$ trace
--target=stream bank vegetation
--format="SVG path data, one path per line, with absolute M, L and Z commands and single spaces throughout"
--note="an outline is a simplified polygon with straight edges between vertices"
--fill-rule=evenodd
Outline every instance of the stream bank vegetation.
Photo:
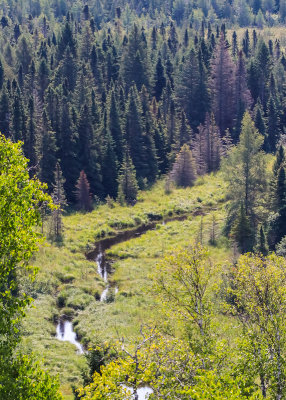
M 125 342 L 117 344 L 117 358 L 100 367 L 100 373 L 94 371 L 91 382 L 79 392 L 81 399 L 103 399 L 112 394 L 117 399 L 127 399 L 143 385 L 151 386 L 153 392 L 148 399 L 239 399 L 276 399 L 283 398 L 285 394 L 285 370 L 284 366 L 285 338 L 284 316 L 286 303 L 285 283 L 286 275 L 286 263 L 284 259 L 273 254 L 262 259 L 259 255 L 247 254 L 240 257 L 235 267 L 231 264 L 222 266 L 215 265 L 209 258 L 209 251 L 199 245 L 173 251 L 159 263 L 153 275 L 152 288 L 157 298 L 160 311 L 166 316 L 166 320 L 154 330 L 147 327 L 141 329 L 141 339 L 127 351 Z M 237 332 L 234 338 L 225 336 L 221 331 L 219 313 L 233 320 L 232 332 Z M 175 329 L 179 326 L 179 336 Z M 134 391 L 126 391 L 126 386 Z

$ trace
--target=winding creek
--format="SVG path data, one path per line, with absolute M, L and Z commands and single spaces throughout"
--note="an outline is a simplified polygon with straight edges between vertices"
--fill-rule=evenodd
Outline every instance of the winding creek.
M 170 222 L 177 221 L 185 221 L 188 217 L 202 215 L 205 213 L 201 210 L 196 210 L 189 214 L 184 214 L 177 216 L 158 220 L 124 231 L 118 232 L 114 237 L 108 237 L 96 242 L 95 247 L 92 251 L 85 255 L 88 260 L 96 262 L 98 272 L 104 281 L 106 286 L 100 297 L 100 302 L 106 302 L 109 295 L 115 295 L 118 291 L 118 287 L 112 287 L 109 281 L 108 277 L 112 272 L 111 263 L 112 265 L 112 259 L 107 259 L 105 251 L 117 244 L 121 243 L 140 236 L 151 230 L 155 229 L 157 224 L 165 225 Z M 61 341 L 68 341 L 76 346 L 78 354 L 84 354 L 85 352 L 84 348 L 78 340 L 76 334 L 73 330 L 72 322 L 63 318 L 60 318 L 56 330 L 56 338 Z M 152 389 L 148 387 L 142 387 L 137 390 L 137 394 L 133 394 L 133 398 L 136 400 L 142 400 L 147 399 L 152 392 Z

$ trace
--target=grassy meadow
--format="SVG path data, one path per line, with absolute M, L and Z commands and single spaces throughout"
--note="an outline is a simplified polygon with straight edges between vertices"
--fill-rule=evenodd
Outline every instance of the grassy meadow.
M 55 339 L 57 318 L 63 314 L 73 319 L 74 328 L 83 343 L 87 347 L 100 341 L 113 340 L 123 337 L 131 343 L 138 337 L 140 326 L 144 324 L 159 324 L 163 318 L 151 290 L 151 277 L 154 267 L 163 256 L 175 248 L 199 241 L 210 247 L 211 257 L 217 262 L 223 264 L 232 257 L 232 251 L 227 241 L 219 236 L 225 215 L 225 184 L 220 174 L 199 178 L 194 187 L 185 189 L 172 189 L 171 194 L 166 194 L 163 179 L 150 189 L 140 192 L 138 201 L 134 207 L 121 206 L 115 202 L 97 206 L 92 213 L 71 213 L 63 217 L 65 230 L 63 243 L 59 244 L 45 243 L 33 260 L 39 271 L 33 284 L 23 283 L 24 289 L 35 298 L 33 305 L 28 311 L 24 324 L 23 347 L 27 350 L 34 353 L 37 358 L 44 358 L 46 367 L 54 374 L 58 374 L 65 399 L 73 399 L 71 385 L 78 386 L 81 382 L 81 374 L 86 365 L 85 357 L 77 354 L 74 346 L 67 342 L 61 342 Z M 108 301 L 101 303 L 99 298 L 106 285 L 97 272 L 97 263 L 85 259 L 85 253 L 94 247 L 96 241 L 103 237 L 115 235 L 117 232 L 161 218 L 175 217 L 182 214 L 189 214 L 185 221 L 173 221 L 164 225 L 158 222 L 155 229 L 149 231 L 141 236 L 114 246 L 105 253 L 111 259 L 113 273 L 109 278 L 110 288 Z M 217 238 L 216 246 L 209 245 L 211 230 L 214 225 Z

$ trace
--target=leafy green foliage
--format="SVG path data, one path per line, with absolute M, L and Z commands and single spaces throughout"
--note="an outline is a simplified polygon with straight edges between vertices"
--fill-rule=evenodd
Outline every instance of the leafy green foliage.
M 1 310 L 0 329 L 0 375 L 1 379 L 0 392 L 1 398 L 12 399 L 18 398 L 23 400 L 30 399 L 61 399 L 58 390 L 58 385 L 42 370 L 28 358 L 14 352 L 19 339 L 19 324 L 25 312 L 25 308 L 31 301 L 28 295 L 19 289 L 19 279 L 26 274 L 32 277 L 36 271 L 29 264 L 32 255 L 37 250 L 42 238 L 35 229 L 35 225 L 39 225 L 41 219 L 40 208 L 44 202 L 51 207 L 51 198 L 42 191 L 46 188 L 36 179 L 30 180 L 27 165 L 28 161 L 22 156 L 21 144 L 13 144 L 0 135 L 0 216 L 1 247 L 0 264 L 0 306 Z

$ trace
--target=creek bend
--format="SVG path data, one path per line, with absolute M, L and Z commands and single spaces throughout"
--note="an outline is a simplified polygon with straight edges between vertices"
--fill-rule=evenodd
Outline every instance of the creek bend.
M 112 286 L 108 278 L 112 271 L 112 264 L 114 260 L 107 258 L 105 252 L 113 246 L 141 236 L 151 230 L 154 230 L 158 224 L 164 226 L 169 223 L 176 221 L 184 221 L 190 217 L 195 217 L 200 215 L 204 215 L 210 210 L 195 209 L 194 211 L 187 214 L 183 214 L 154 221 L 123 231 L 119 231 L 116 235 L 104 238 L 96 242 L 94 249 L 86 254 L 86 258 L 91 261 L 96 262 L 98 274 L 102 277 L 106 285 L 100 297 L 100 302 L 107 302 L 109 296 L 115 296 L 119 290 L 117 286 Z M 73 330 L 72 322 L 64 319 L 60 317 L 57 328 L 56 338 L 61 341 L 68 341 L 76 346 L 78 354 L 84 354 L 85 352 L 83 347 L 77 339 L 76 333 Z M 152 389 L 147 386 L 145 387 L 137 388 L 137 393 L 133 394 L 134 400 L 142 400 L 147 399 L 152 392 Z
M 105 282 L 106 286 L 100 297 L 100 301 L 104 302 L 108 300 L 109 295 L 114 296 L 118 291 L 118 287 L 112 288 L 108 278 L 112 271 L 111 265 L 114 260 L 107 258 L 105 252 L 113 246 L 141 236 L 151 230 L 154 230 L 158 224 L 165 226 L 168 223 L 176 221 L 183 221 L 191 216 L 195 217 L 201 215 L 205 215 L 206 210 L 196 208 L 192 212 L 163 218 L 157 218 L 149 223 L 143 224 L 127 230 L 117 232 L 114 236 L 106 237 L 95 242 L 95 248 L 86 254 L 86 258 L 89 260 L 97 263 L 97 269 L 99 274 Z M 115 293 L 110 293 L 111 289 L 113 289 Z

